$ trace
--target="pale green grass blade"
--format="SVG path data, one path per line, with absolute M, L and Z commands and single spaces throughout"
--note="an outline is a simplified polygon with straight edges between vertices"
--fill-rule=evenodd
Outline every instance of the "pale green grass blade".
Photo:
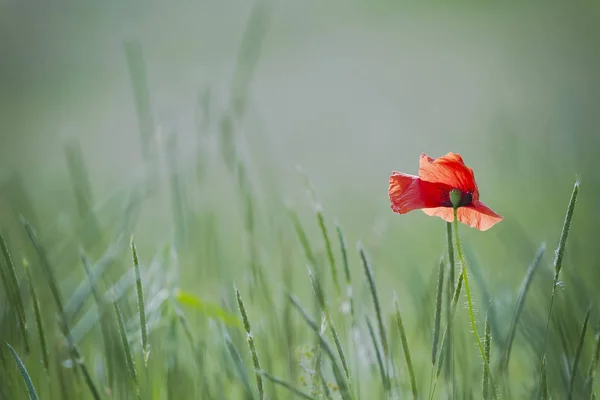
M 591 306 L 587 309 L 581 331 L 577 348 L 570 371 L 570 375 L 568 397 L 569 400 L 573 399 L 573 395 L 575 388 L 574 386 L 577 375 L 578 368 L 584 343 L 591 311 Z
M 529 266 L 526 274 L 522 282 L 518 292 L 516 305 L 507 337 L 505 349 L 502 362 L 502 367 L 505 371 L 508 367 L 513 343 L 515 337 L 519 319 L 521 315 L 529 289 L 533 279 L 533 277 L 540 263 L 546 248 L 545 243 L 542 243 L 539 248 L 532 262 Z
M 396 297 L 394 300 L 396 315 L 396 321 L 402 344 L 404 356 L 409 374 L 413 399 L 415 400 L 419 399 L 416 378 L 411 356 L 410 349 L 407 338 L 397 299 Z

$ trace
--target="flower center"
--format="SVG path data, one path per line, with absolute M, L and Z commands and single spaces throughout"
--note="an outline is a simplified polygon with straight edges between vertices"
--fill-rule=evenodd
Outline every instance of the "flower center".
M 459 189 L 455 188 L 448 192 L 449 199 L 448 206 L 455 208 L 471 205 L 472 203 L 472 194 L 470 191 L 464 192 Z

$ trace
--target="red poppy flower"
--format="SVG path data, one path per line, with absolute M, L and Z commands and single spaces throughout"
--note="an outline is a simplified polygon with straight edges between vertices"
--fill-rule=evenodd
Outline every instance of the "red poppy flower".
M 472 169 L 465 165 L 461 156 L 453 153 L 434 159 L 423 153 L 420 157 L 419 175 L 415 176 L 397 172 L 393 172 L 389 180 L 389 195 L 392 211 L 402 214 L 421 208 L 427 215 L 440 217 L 451 223 L 454 219 L 453 206 L 450 196 L 451 190 L 458 190 L 460 194 L 457 211 L 458 220 L 472 227 L 485 231 L 503 219 L 479 200 L 479 193 Z

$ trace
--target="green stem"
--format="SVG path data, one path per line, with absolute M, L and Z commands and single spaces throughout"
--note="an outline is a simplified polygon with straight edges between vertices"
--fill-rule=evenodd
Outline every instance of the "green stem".
M 458 225 L 457 208 L 454 208 L 454 233 L 457 253 L 461 266 L 461 273 L 463 278 L 467 300 L 470 322 L 472 330 L 477 342 L 485 368 L 489 375 L 491 383 L 491 373 L 488 361 L 485 352 L 484 347 L 478 333 L 475 321 L 472 299 L 466 268 L 466 264 L 463 255 L 458 232 Z M 492 393 L 495 399 L 495 390 L 492 389 Z

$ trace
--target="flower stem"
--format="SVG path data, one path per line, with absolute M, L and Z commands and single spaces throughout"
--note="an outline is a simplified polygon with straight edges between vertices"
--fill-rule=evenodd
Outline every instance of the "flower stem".
M 463 256 L 462 249 L 458 232 L 458 225 L 457 208 L 454 208 L 454 233 L 457 253 L 461 266 L 461 274 L 462 274 L 466 293 L 469 316 L 471 327 L 476 339 L 478 347 L 480 351 L 482 359 L 484 363 L 484 367 L 488 374 L 491 383 L 491 373 L 489 365 L 481 339 L 480 339 L 475 321 L 472 299 L 469 283 L 468 276 L 466 269 L 466 264 Z M 495 390 L 492 388 L 492 394 L 495 399 Z

